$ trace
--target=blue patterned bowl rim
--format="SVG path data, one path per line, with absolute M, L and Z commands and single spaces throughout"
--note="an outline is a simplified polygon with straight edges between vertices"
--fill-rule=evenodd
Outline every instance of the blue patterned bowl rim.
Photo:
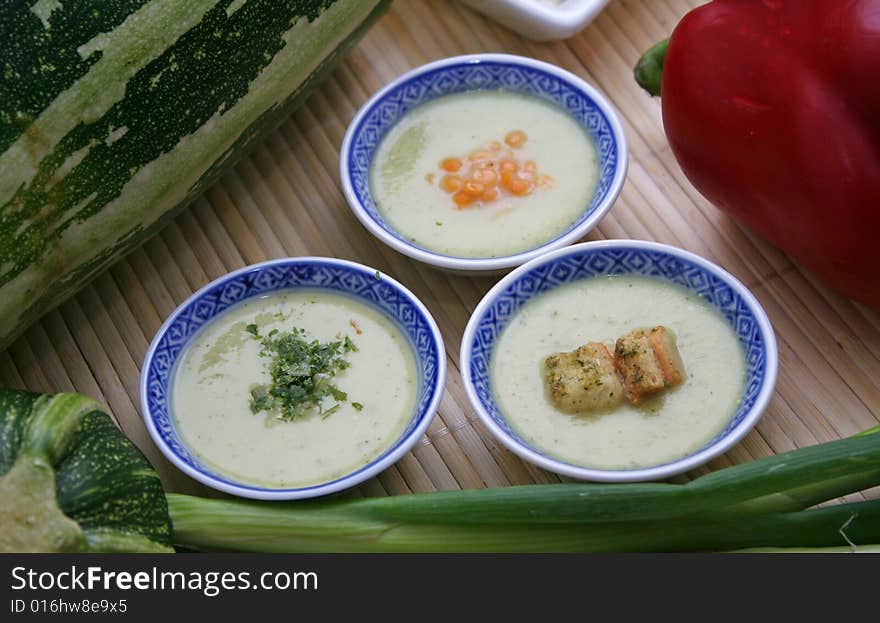
M 141 369 L 140 390 L 141 409 L 149 433 L 160 451 L 179 469 L 196 480 L 221 491 L 243 497 L 268 500 L 287 500 L 323 496 L 354 486 L 379 473 L 400 459 L 423 435 L 436 412 L 445 387 L 446 355 L 441 333 L 429 311 L 414 294 L 396 280 L 374 269 L 351 261 L 321 257 L 297 257 L 273 260 L 251 265 L 227 274 L 207 284 L 184 301 L 166 320 L 155 336 L 147 352 Z M 323 289 L 352 296 L 378 310 L 394 322 L 407 338 L 416 357 L 420 378 L 420 389 L 412 419 L 393 445 L 366 465 L 345 476 L 318 485 L 294 488 L 269 488 L 242 483 L 216 472 L 199 461 L 176 435 L 168 408 L 168 390 L 177 357 L 199 330 L 230 307 L 246 299 L 270 292 L 298 288 Z
M 654 242 L 625 240 L 607 240 L 578 244 L 537 258 L 509 273 L 488 292 L 474 310 L 463 335 L 460 353 L 460 366 L 468 399 L 483 423 L 506 447 L 519 456 L 545 469 L 577 479 L 608 482 L 630 482 L 662 479 L 687 471 L 705 463 L 726 451 L 742 439 L 761 417 L 773 393 L 777 376 L 778 354 L 775 336 L 768 317 L 758 301 L 740 281 L 710 261 L 682 249 Z M 747 377 L 740 406 L 725 429 L 696 452 L 675 461 L 642 469 L 614 470 L 587 468 L 554 458 L 523 440 L 511 427 L 494 401 L 488 374 L 495 340 L 518 309 L 535 295 L 549 290 L 560 284 L 607 274 L 636 274 L 658 277 L 691 290 L 719 310 L 738 335 L 746 355 Z M 530 287 L 520 288 L 526 282 Z
M 599 91 L 577 76 L 555 65 L 529 58 L 505 54 L 474 54 L 453 57 L 426 64 L 403 74 L 380 90 L 362 106 L 348 127 L 340 153 L 340 176 L 345 196 L 350 208 L 365 228 L 388 246 L 414 259 L 449 270 L 486 272 L 497 271 L 520 265 L 547 252 L 575 242 L 593 229 L 615 202 L 624 182 L 628 163 L 627 143 L 619 118 L 613 107 Z M 556 238 L 533 249 L 513 255 L 490 258 L 466 258 L 444 255 L 416 246 L 384 222 L 369 193 L 369 166 L 375 151 L 385 134 L 407 112 L 426 102 L 448 94 L 474 90 L 479 88 L 501 88 L 530 94 L 553 102 L 573 116 L 594 139 L 600 159 L 600 176 L 593 197 L 578 220 Z M 502 82 L 505 70 L 526 72 L 530 79 L 518 84 Z M 477 88 L 465 82 L 461 73 L 470 70 L 480 72 Z M 590 120 L 578 118 L 590 112 Z M 397 106 L 393 114 L 388 111 L 391 105 Z

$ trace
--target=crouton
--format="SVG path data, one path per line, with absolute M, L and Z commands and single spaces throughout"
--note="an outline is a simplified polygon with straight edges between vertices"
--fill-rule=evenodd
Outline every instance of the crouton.
M 626 396 L 632 404 L 639 405 L 646 399 L 683 382 L 685 376 L 683 364 L 675 342 L 674 334 L 665 327 L 659 326 L 649 330 L 636 330 L 620 338 L 616 343 L 614 360 L 615 366 L 622 376 Z
M 675 335 L 664 326 L 653 327 L 649 334 L 649 338 L 654 354 L 657 359 L 663 374 L 666 387 L 670 387 L 678 385 L 684 381 L 685 375 L 684 366 L 676 344 Z
M 614 366 L 613 357 L 605 345 L 595 342 L 590 342 L 573 351 L 553 354 L 545 360 L 545 375 L 551 399 L 555 406 L 561 410 L 571 413 L 585 413 L 610 410 L 619 405 L 623 398 L 623 386 Z
M 663 372 L 656 358 L 647 332 L 640 330 L 628 334 L 618 339 L 615 348 L 615 366 L 623 377 L 623 384 L 626 396 L 634 405 L 638 405 L 646 398 L 660 392 L 666 387 Z

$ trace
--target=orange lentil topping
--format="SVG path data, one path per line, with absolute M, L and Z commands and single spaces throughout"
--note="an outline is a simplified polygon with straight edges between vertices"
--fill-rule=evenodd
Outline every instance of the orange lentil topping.
M 481 195 L 485 190 L 485 185 L 472 179 L 464 182 L 463 187 L 463 191 L 468 194 L 472 195 L 477 196 Z
M 530 194 L 532 191 L 532 184 L 527 180 L 520 178 L 511 180 L 508 188 L 512 194 L 519 196 L 524 196 Z
M 461 179 L 458 175 L 448 174 L 443 176 L 440 183 L 441 188 L 448 193 L 453 193 L 460 190 L 462 184 Z
M 526 142 L 527 138 L 526 133 L 521 130 L 514 130 L 506 134 L 505 139 L 505 143 L 511 147 L 517 148 L 522 146 Z
M 496 188 L 489 188 L 484 191 L 480 197 L 480 200 L 485 203 L 493 201 L 498 197 L 499 193 Z
M 457 158 L 447 158 L 441 162 L 441 168 L 446 171 L 451 172 L 457 172 L 461 168 L 462 164 L 461 160 Z
M 461 208 L 465 207 L 469 205 L 475 200 L 475 196 L 471 194 L 467 193 L 463 191 L 459 191 L 454 193 L 452 197 L 457 206 Z
M 553 186 L 554 180 L 550 175 L 539 173 L 537 163 L 533 160 L 520 161 L 515 152 L 528 141 L 527 134 L 521 130 L 512 130 L 505 135 L 504 142 L 492 141 L 485 147 L 473 151 L 466 158 L 448 157 L 440 162 L 439 169 L 443 174 L 439 181 L 439 187 L 450 195 L 456 208 L 463 209 L 474 204 L 485 205 L 506 197 L 518 197 L 530 195 L 536 188 L 546 189 Z M 434 184 L 434 173 L 430 173 L 425 177 L 429 183 Z

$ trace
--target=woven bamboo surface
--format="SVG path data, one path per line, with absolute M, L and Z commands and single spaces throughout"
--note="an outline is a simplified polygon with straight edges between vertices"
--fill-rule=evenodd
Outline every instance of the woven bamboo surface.
M 764 305 L 777 332 L 780 350 L 778 388 L 762 421 L 738 446 L 706 467 L 675 480 L 682 480 L 707 470 L 856 433 L 880 421 L 880 314 L 841 298 L 778 251 L 713 208 L 686 180 L 673 158 L 661 127 L 659 102 L 646 96 L 632 80 L 631 69 L 642 50 L 667 35 L 696 0 L 614 0 L 588 29 L 566 42 L 531 43 L 452 0 L 399 0 L 311 98 L 267 140 L 157 236 L 103 274 L 71 300 L 45 316 L 0 357 L 0 385 L 51 392 L 75 390 L 92 396 L 107 405 L 124 432 L 148 455 L 170 490 L 208 493 L 169 464 L 151 442 L 140 416 L 138 393 L 139 369 L 152 335 L 177 304 L 208 281 L 250 263 L 283 256 L 324 255 L 360 261 L 395 277 L 415 292 L 433 312 L 445 338 L 449 367 L 446 395 L 426 436 L 397 464 L 348 494 L 371 496 L 434 490 L 559 481 L 558 477 L 529 465 L 507 451 L 481 426 L 466 399 L 458 369 L 459 340 L 470 313 L 494 280 L 458 277 L 430 269 L 388 249 L 366 232 L 351 214 L 343 198 L 338 179 L 338 152 L 348 122 L 370 94 L 405 70 L 438 58 L 465 53 L 499 51 L 531 56 L 559 65 L 581 76 L 607 94 L 621 114 L 630 149 L 629 177 L 614 208 L 586 239 L 627 238 L 654 240 L 683 247 L 717 262 L 742 280 Z

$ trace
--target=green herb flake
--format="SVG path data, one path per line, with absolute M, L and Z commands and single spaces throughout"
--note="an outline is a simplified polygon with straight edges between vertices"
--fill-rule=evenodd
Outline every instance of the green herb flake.
M 337 404 L 326 410 L 321 413 L 321 419 L 327 419 L 330 415 L 334 413 L 340 409 L 341 405 L 337 403 Z
M 304 329 L 294 328 L 291 332 L 283 333 L 274 328 L 267 336 L 260 338 L 256 324 L 245 327 L 263 345 L 259 356 L 268 358 L 271 383 L 251 386 L 250 410 L 254 413 L 267 412 L 279 420 L 290 421 L 317 414 L 323 419 L 338 411 L 342 403 L 348 400 L 347 393 L 336 387 L 331 381 L 338 373 L 348 368 L 350 364 L 344 357 L 346 353 L 357 351 L 357 347 L 349 337 L 326 343 L 307 339 Z M 336 403 L 327 405 L 331 400 Z
M 352 402 L 351 404 L 353 408 L 357 411 L 362 411 L 364 407 L 363 403 L 357 402 Z
M 374 274 L 374 277 L 377 281 L 381 279 L 381 275 L 379 271 L 377 269 Z

